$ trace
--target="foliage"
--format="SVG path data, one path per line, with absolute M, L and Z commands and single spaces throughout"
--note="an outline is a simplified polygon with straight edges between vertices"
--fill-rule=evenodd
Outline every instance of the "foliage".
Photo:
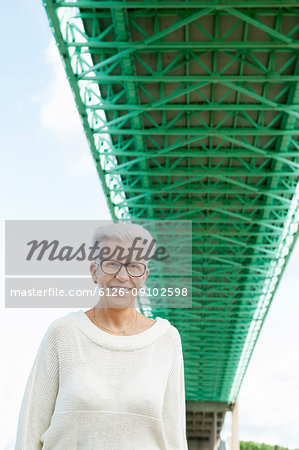
M 244 442 L 245 441 L 240 441 L 240 450 L 290 450 L 287 448 L 276 445 L 273 446 L 262 443 L 258 443 L 250 441 Z

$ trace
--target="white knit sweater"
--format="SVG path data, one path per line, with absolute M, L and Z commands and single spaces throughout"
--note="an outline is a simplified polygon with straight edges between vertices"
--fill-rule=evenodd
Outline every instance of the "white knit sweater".
M 185 399 L 184 366 L 180 333 L 168 320 L 157 317 L 154 324 L 144 332 L 130 336 L 118 336 L 107 333 L 96 327 L 83 311 L 79 310 L 57 319 L 49 326 L 41 343 L 28 380 L 20 412 L 15 450 L 188 450 L 186 436 Z

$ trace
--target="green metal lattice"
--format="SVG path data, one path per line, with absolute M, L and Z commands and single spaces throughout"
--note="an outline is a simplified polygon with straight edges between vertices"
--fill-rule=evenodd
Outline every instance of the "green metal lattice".
M 257 338 L 297 236 L 299 217 L 299 153 L 297 121 L 299 117 L 299 40 L 298 1 L 143 1 L 63 1 L 43 0 L 76 102 L 113 218 L 126 219 L 193 220 L 193 309 L 153 310 L 151 314 L 167 317 L 181 332 L 184 353 L 187 400 L 235 402 Z

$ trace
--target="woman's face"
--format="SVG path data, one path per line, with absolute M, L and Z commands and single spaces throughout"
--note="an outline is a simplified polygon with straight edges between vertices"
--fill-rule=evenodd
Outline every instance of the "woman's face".
M 122 266 L 117 274 L 111 275 L 104 273 L 100 266 L 93 262 L 90 267 L 93 280 L 97 282 L 99 288 L 103 291 L 104 295 L 101 294 L 101 302 L 104 302 L 106 307 L 125 308 L 130 307 L 135 307 L 135 299 L 138 292 L 144 283 L 149 271 L 147 268 L 143 275 L 139 277 L 134 277 L 129 275 L 124 265 Z M 136 262 L 140 263 L 147 264 L 147 261 L 141 260 L 136 261 L 137 252 L 133 252 L 131 259 L 120 259 L 119 251 L 115 254 L 116 246 L 123 248 L 123 255 L 128 255 L 128 249 L 132 246 L 131 242 L 124 242 L 112 240 L 106 240 L 104 246 L 109 248 L 111 250 L 108 255 L 102 259 L 108 260 L 112 254 L 111 260 L 123 263 L 131 262 L 132 263 Z M 111 268 L 116 263 L 111 263 Z

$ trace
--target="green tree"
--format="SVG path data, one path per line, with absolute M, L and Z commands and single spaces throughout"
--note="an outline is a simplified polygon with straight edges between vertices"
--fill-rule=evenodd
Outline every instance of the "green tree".
M 240 441 L 240 450 L 290 450 L 290 449 L 276 445 L 272 446 L 267 444 L 262 443 L 258 443 L 251 441 Z M 295 449 L 295 450 L 299 450 L 299 449 Z

